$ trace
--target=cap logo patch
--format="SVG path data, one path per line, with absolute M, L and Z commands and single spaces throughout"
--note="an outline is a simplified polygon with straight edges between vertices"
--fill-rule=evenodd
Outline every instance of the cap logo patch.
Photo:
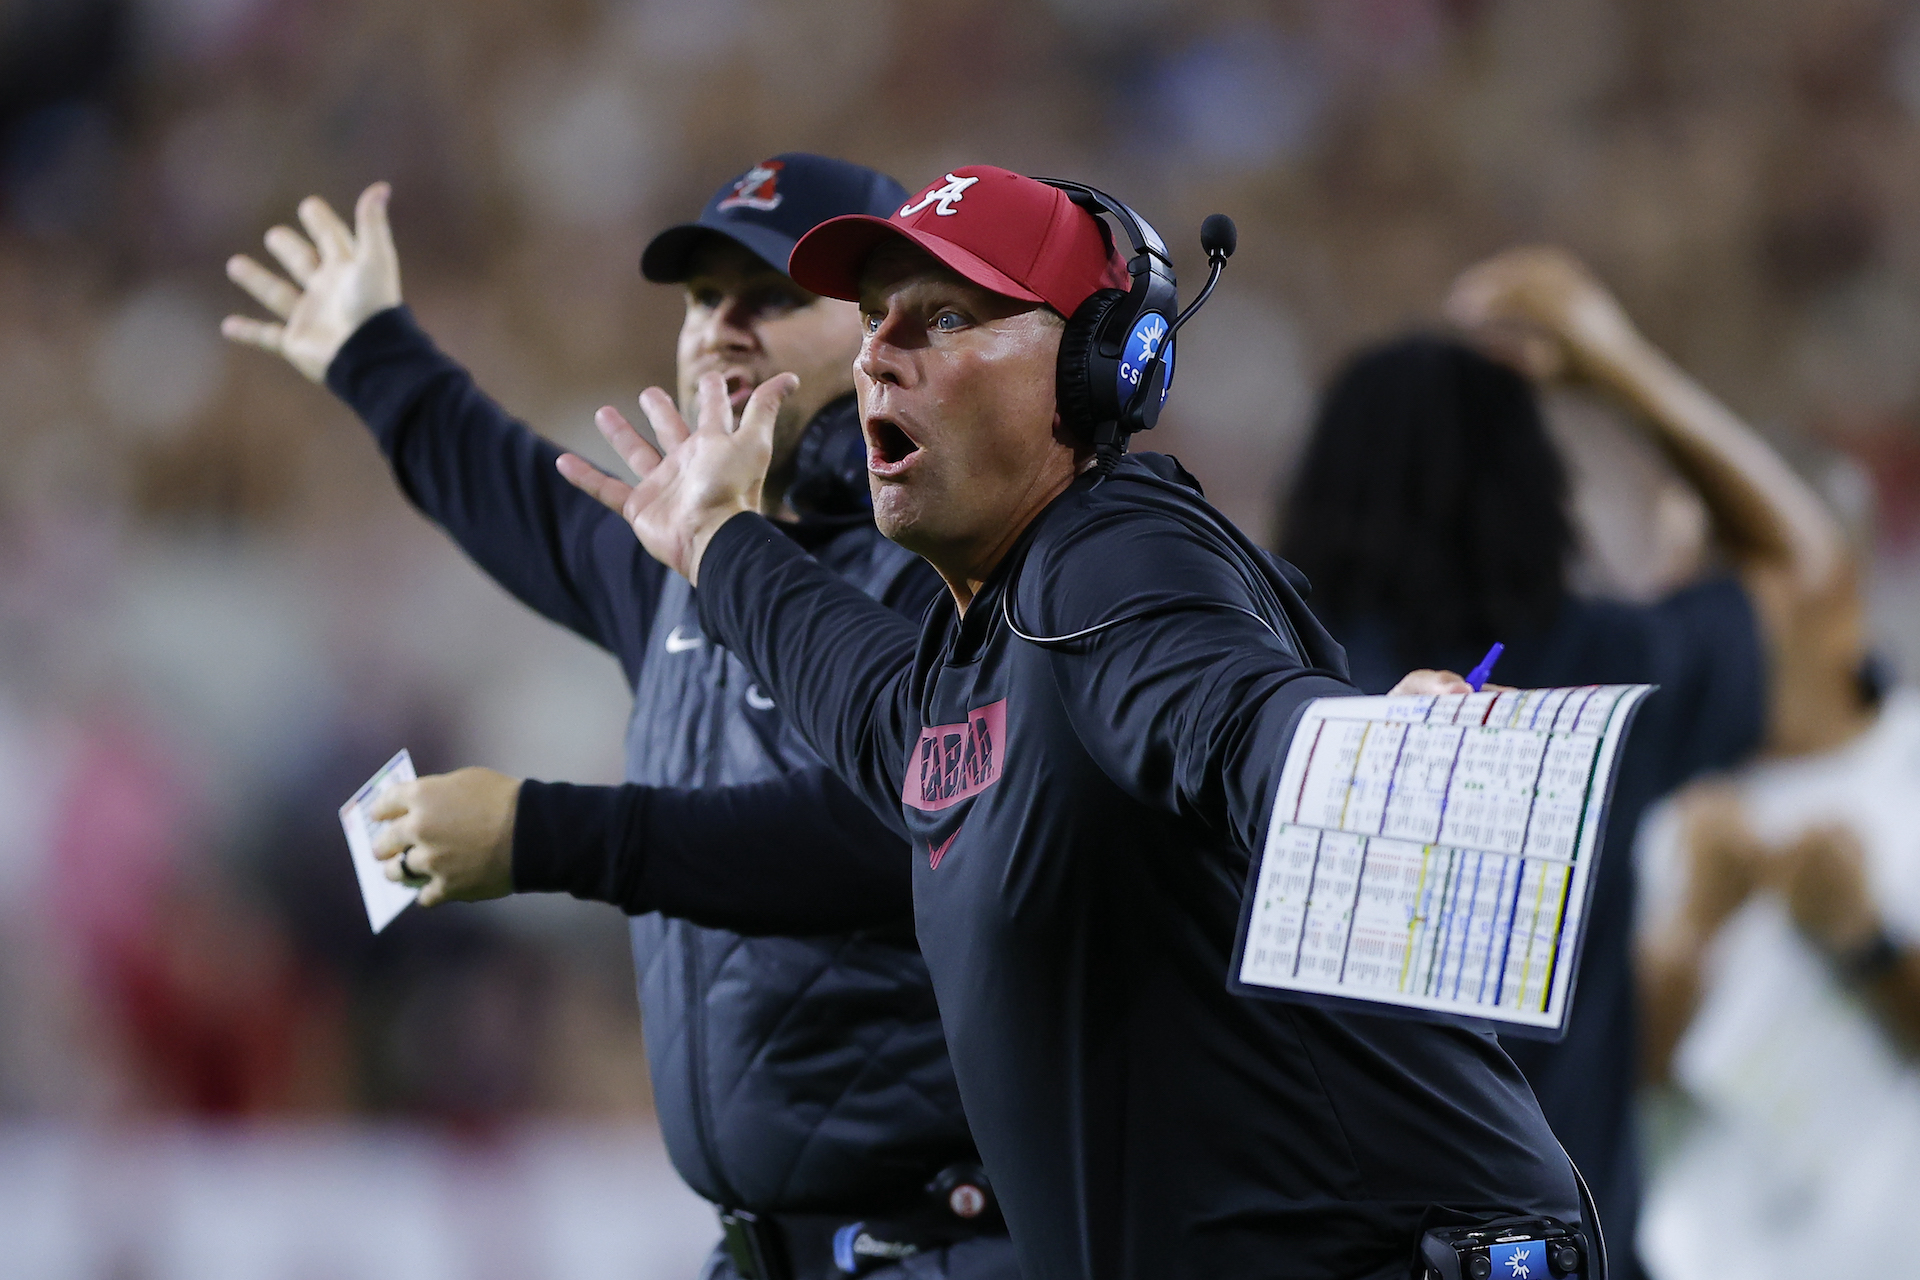
M 979 181 L 977 176 L 960 178 L 949 172 L 944 185 L 930 189 L 917 200 L 902 207 L 897 216 L 901 218 L 907 218 L 934 205 L 936 216 L 953 216 L 956 212 L 953 206 L 962 200 L 967 189 Z
M 784 166 L 782 161 L 770 160 L 754 167 L 733 184 L 732 193 L 716 205 L 716 212 L 741 207 L 764 211 L 773 210 L 781 204 L 783 196 L 777 189 L 778 173 Z

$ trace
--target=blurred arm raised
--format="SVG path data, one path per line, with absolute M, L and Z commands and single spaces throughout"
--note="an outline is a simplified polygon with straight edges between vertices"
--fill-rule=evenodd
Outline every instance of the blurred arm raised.
M 1757 433 L 1641 335 L 1619 304 L 1578 261 L 1557 248 L 1528 247 L 1507 251 L 1470 269 L 1457 280 L 1445 307 L 1452 320 L 1521 355 L 1519 361 L 1537 376 L 1579 377 L 1607 390 L 1636 411 L 1706 504 L 1719 539 L 1739 570 L 1760 621 L 1771 659 L 1768 747 L 1786 754 L 1826 749 L 1848 739 L 1868 722 L 1856 678 L 1864 652 L 1861 601 L 1844 531 L 1819 497 Z

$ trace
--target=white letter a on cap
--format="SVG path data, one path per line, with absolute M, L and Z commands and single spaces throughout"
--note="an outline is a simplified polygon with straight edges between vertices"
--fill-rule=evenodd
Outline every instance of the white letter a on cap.
M 946 184 L 928 191 L 918 200 L 903 206 L 897 216 L 904 218 L 919 212 L 937 203 L 936 216 L 954 216 L 955 210 L 952 206 L 962 199 L 967 188 L 980 180 L 975 176 L 960 178 L 948 172 Z

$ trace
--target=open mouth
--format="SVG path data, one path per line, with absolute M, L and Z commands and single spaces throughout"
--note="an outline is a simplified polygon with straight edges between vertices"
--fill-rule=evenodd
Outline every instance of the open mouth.
M 869 471 L 884 477 L 900 474 L 920 450 L 920 446 L 897 424 L 887 419 L 870 418 L 864 424 L 869 456 Z
M 728 401 L 736 413 L 742 409 L 756 387 L 744 372 L 731 372 L 726 375 L 725 384 Z

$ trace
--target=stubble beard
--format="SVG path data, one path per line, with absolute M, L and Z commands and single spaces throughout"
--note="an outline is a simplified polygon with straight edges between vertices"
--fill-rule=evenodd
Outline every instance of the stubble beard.
M 915 523 L 912 498 L 903 485 L 894 482 L 882 481 L 869 474 L 869 483 L 875 524 L 881 535 L 912 550 L 912 530 Z

